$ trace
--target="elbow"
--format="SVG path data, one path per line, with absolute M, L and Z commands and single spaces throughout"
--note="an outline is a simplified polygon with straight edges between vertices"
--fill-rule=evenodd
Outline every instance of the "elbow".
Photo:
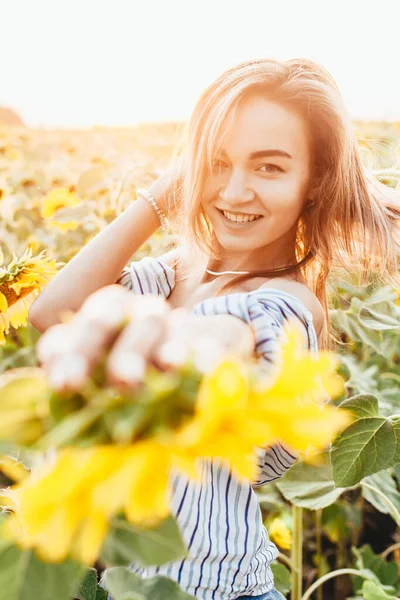
M 28 320 L 31 325 L 41 333 L 43 333 L 45 330 L 43 323 L 42 323 L 36 310 L 32 311 L 32 306 L 30 310 L 29 308 L 28 316 Z
M 50 306 L 41 302 L 38 297 L 31 306 L 28 312 L 28 320 L 33 327 L 41 333 L 43 333 L 52 326 L 62 323 L 63 319 L 63 311 L 54 306 Z
M 28 320 L 31 325 L 41 333 L 43 333 L 53 324 L 49 320 L 50 312 L 39 305 L 36 299 L 31 306 L 28 312 Z

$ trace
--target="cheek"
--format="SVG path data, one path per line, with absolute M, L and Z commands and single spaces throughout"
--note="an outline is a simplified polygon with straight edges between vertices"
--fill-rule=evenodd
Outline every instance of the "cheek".
M 202 195 L 206 203 L 209 202 L 215 198 L 220 188 L 227 184 L 226 179 L 221 176 L 219 177 L 214 175 L 210 175 L 204 182 L 202 191 Z
M 304 186 L 300 186 L 298 178 L 295 177 L 291 178 L 287 177 L 266 181 L 258 193 L 259 196 L 262 200 L 265 207 L 273 213 L 285 213 L 285 216 L 293 216 L 293 213 L 300 213 L 304 202 Z

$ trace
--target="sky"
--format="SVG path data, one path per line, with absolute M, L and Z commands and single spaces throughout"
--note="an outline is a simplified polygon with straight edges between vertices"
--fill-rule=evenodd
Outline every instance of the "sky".
M 187 120 L 201 92 L 224 70 L 244 60 L 270 56 L 280 59 L 307 57 L 316 59 L 326 66 L 336 80 L 353 119 L 379 119 L 400 120 L 400 0 L 184 0 L 0 0 L 0 105 L 15 109 L 29 126 L 60 127 L 87 127 L 95 125 L 126 126 L 152 121 Z

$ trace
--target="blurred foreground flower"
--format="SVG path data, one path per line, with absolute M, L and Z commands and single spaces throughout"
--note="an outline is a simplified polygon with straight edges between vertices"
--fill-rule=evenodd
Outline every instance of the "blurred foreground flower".
M 32 258 L 32 249 L 28 248 L 20 258 L 13 254 L 13 259 L 7 267 L 3 266 L 4 257 L 0 249 L 0 346 L 6 342 L 4 334 L 8 334 L 10 326 L 16 328 L 27 323 L 27 317 L 29 308 L 42 289 L 57 272 L 59 264 L 45 256 L 45 251 Z
M 0 456 L 0 475 L 2 474 L 15 483 L 21 482 L 24 479 L 29 476 L 29 470 L 24 466 L 22 462 L 18 461 L 17 459 L 7 455 L 3 455 L 5 456 Z
M 323 449 L 351 420 L 349 414 L 330 405 L 324 406 L 328 394 L 333 398 L 343 393 L 343 379 L 336 372 L 338 362 L 334 355 L 320 351 L 318 359 L 303 349 L 301 334 L 296 328 L 288 326 L 286 330 L 287 336 L 273 381 L 268 377 L 255 384 L 251 384 L 247 370 L 238 358 L 229 358 L 220 363 L 212 373 L 204 377 L 201 383 L 193 419 L 175 435 L 177 453 L 182 455 L 180 465 L 187 473 L 193 476 L 196 456 L 218 456 L 228 459 L 238 476 L 253 480 L 257 475 L 257 467 L 253 457 L 253 446 L 268 446 L 279 440 L 298 450 L 306 453 L 310 448 Z
M 69 555 L 86 564 L 92 564 L 98 557 L 109 529 L 109 521 L 113 515 L 123 510 L 132 523 L 147 526 L 156 525 L 170 514 L 166 492 L 169 461 L 168 449 L 163 447 L 155 441 L 149 440 L 128 446 L 108 445 L 84 449 L 70 448 L 61 451 L 55 464 L 47 463 L 23 486 L 12 489 L 12 500 L 17 509 L 7 521 L 3 533 L 17 540 L 23 548 L 36 548 L 41 559 L 48 562 L 62 561 Z
M 47 463 L 12 493 L 17 509 L 6 522 L 5 532 L 25 548 L 35 547 L 44 561 L 61 561 L 70 555 L 86 564 L 92 564 L 100 554 L 112 517 L 122 512 L 131 524 L 154 527 L 169 515 L 168 483 L 170 467 L 176 467 L 195 479 L 200 478 L 198 458 L 223 458 L 239 479 L 254 479 L 259 471 L 253 447 L 270 445 L 279 439 L 296 449 L 305 450 L 310 446 L 325 448 L 352 419 L 349 412 L 324 404 L 327 392 L 342 392 L 335 370 L 337 365 L 334 357 L 322 352 L 317 359 L 302 349 L 301 333 L 288 327 L 286 343 L 281 354 L 280 368 L 273 378 L 257 380 L 246 364 L 236 357 L 226 357 L 200 381 L 192 403 L 182 395 L 182 385 L 172 376 L 170 392 L 165 386 L 152 397 L 150 380 L 147 388 L 128 398 L 127 404 L 118 396 L 118 409 L 124 428 L 131 417 L 134 429 L 124 444 L 111 443 L 83 448 L 67 447 L 60 450 L 54 463 Z M 79 416 L 101 410 L 99 402 L 108 402 L 108 396 L 94 396 L 96 406 L 84 406 L 70 417 L 70 427 L 76 427 Z M 105 418 L 108 431 L 120 429 L 120 425 L 114 423 L 116 406 Z M 286 381 L 289 371 L 298 378 L 298 386 Z M 62 420 L 57 429 L 65 434 Z M 49 432 L 47 440 L 59 439 Z M 179 418 L 179 402 L 184 416 Z M 167 412 L 171 406 L 174 419 Z M 65 397 L 62 405 L 68 405 Z
M 24 479 L 29 477 L 29 470 L 19 461 L 17 459 L 10 456 L 5 455 L 0 457 L 0 509 L 6 512 L 13 512 L 17 510 L 17 504 L 15 500 L 16 489 L 18 489 L 18 486 Z M 5 476 L 13 484 L 3 488 L 2 480 Z

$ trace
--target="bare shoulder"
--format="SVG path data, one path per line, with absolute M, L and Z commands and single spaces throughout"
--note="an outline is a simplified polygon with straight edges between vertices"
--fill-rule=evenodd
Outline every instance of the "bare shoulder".
M 258 289 L 269 288 L 278 289 L 291 294 L 300 300 L 311 313 L 313 317 L 313 321 L 317 336 L 321 331 L 325 321 L 325 312 L 323 306 L 310 288 L 304 283 L 281 277 L 277 277 L 263 283 Z
M 182 250 L 180 246 L 177 247 L 169 251 L 158 257 L 158 259 L 172 268 L 176 269 L 177 265 L 179 261 L 182 257 Z

